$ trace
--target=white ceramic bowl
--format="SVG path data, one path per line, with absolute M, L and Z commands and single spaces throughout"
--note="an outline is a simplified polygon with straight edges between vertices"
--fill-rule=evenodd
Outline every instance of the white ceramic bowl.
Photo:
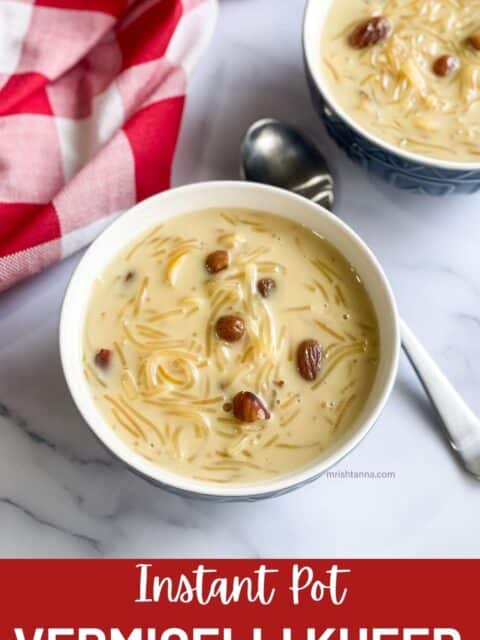
M 367 131 L 340 106 L 323 74 L 320 49 L 325 24 L 334 0 L 308 0 L 305 12 L 303 34 L 303 44 L 305 67 L 313 102 L 323 120 L 328 132 L 338 145 L 346 151 L 351 158 L 369 170 L 381 176 L 395 186 L 418 193 L 439 196 L 454 194 L 468 194 L 476 192 L 480 189 L 480 162 L 455 162 L 408 152 L 393 145 Z
M 183 187 L 162 193 L 145 200 L 123 215 L 102 233 L 87 251 L 73 274 L 64 299 L 60 324 L 60 346 L 62 365 L 69 389 L 80 412 L 94 433 L 111 452 L 134 472 L 170 490 L 194 496 L 221 500 L 254 499 L 281 494 L 314 479 L 352 450 L 365 436 L 376 421 L 388 398 L 396 375 L 399 353 L 399 332 L 395 303 L 390 287 L 378 262 L 365 244 L 347 225 L 327 211 L 307 200 L 277 188 L 247 182 L 206 182 Z M 189 212 L 199 211 L 211 207 L 238 207 L 273 213 L 305 225 L 326 237 L 356 267 L 371 297 L 378 317 L 381 347 L 378 371 L 374 386 L 362 412 L 344 439 L 307 468 L 274 479 L 253 484 L 225 486 L 191 479 L 175 474 L 148 461 L 132 450 L 118 437 L 97 408 L 84 375 L 82 361 L 84 322 L 93 283 L 115 256 L 138 236 L 160 221 Z

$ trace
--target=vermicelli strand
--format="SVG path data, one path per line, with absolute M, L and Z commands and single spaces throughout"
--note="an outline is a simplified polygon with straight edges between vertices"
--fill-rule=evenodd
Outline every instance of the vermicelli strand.
M 345 392 L 354 387 L 357 385 L 358 381 L 359 380 L 355 379 L 351 381 L 339 391 L 343 395 Z
M 97 381 L 97 383 L 101 385 L 102 387 L 107 388 L 107 384 L 101 379 L 91 365 L 87 363 L 84 366 L 88 371 L 91 376 Z
M 139 332 L 141 331 L 147 334 L 147 333 L 152 337 L 163 339 L 168 337 L 168 334 L 158 329 L 150 324 L 136 323 L 135 327 Z M 177 340 L 171 341 L 175 343 L 181 342 Z
M 355 400 L 357 395 L 353 394 L 352 394 L 344 404 L 342 409 L 335 422 L 333 429 L 333 431 L 336 431 L 340 426 L 347 412 L 352 404 Z
M 277 442 L 274 446 L 278 448 L 293 449 L 300 449 L 317 447 L 321 447 L 322 445 L 323 444 L 319 441 L 312 443 L 299 445 L 281 442 Z
M 315 320 L 316 324 L 324 331 L 332 337 L 336 339 L 344 342 L 345 341 L 345 337 L 335 331 L 328 326 L 325 323 L 318 320 Z
M 299 414 L 301 410 L 300 408 L 293 412 L 288 416 L 285 418 L 280 420 L 280 427 L 284 427 L 291 423 Z
M 139 241 L 135 244 L 133 246 L 128 252 L 125 257 L 127 261 L 153 236 L 155 236 L 162 227 L 164 225 L 157 225 Z
M 332 360 L 322 373 L 316 383 L 312 386 L 312 390 L 317 389 L 339 364 L 343 362 L 347 358 L 353 355 L 357 354 L 361 352 L 361 348 L 359 349 L 356 345 L 352 349 L 346 350 Z
M 208 398 L 200 400 L 195 400 L 191 403 L 194 404 L 203 405 L 216 404 L 222 401 L 223 400 L 223 396 L 219 396 L 212 398 Z
M 270 251 L 268 247 L 260 247 L 238 260 L 238 263 L 243 266 L 250 263 L 254 261 L 259 257 L 269 252 Z
M 135 409 L 132 405 L 123 398 L 121 398 L 123 405 L 139 420 L 144 424 L 153 430 L 162 444 L 164 444 L 164 439 L 161 433 L 156 425 L 149 419 L 140 412 Z
M 222 212 L 220 215 L 228 222 L 233 225 L 237 224 L 236 223 L 235 218 L 229 214 Z
M 326 302 L 329 302 L 330 299 L 326 289 L 318 280 L 314 280 L 314 283 L 317 288 L 322 294 Z
M 142 428 L 138 423 L 117 400 L 107 395 L 103 396 L 117 411 L 120 414 L 127 420 L 131 427 L 131 428 L 135 430 L 139 436 L 146 440 L 146 435 Z
M 271 364 L 270 361 L 267 360 L 261 367 L 258 372 L 257 377 L 256 375 L 255 387 L 257 391 L 260 391 L 263 385 L 263 379 L 268 368 Z
M 263 446 L 263 448 L 268 448 L 272 446 L 279 438 L 279 434 L 276 434 L 270 438 Z
M 323 261 L 317 258 L 314 262 L 315 264 L 325 272 L 329 273 L 331 276 L 337 280 L 342 281 L 343 279 L 338 273 L 338 272 L 329 265 Z
M 287 273 L 288 269 L 283 265 L 279 263 L 270 261 L 265 261 L 257 263 L 257 268 L 260 273 L 269 272 L 274 272 Z
M 311 305 L 306 305 L 302 306 L 294 307 L 289 307 L 284 310 L 287 312 L 304 312 L 311 311 Z
M 135 438 L 142 436 L 141 432 L 135 429 L 120 413 L 117 409 L 113 408 L 112 413 L 117 422 L 127 431 Z
M 153 315 L 150 319 L 151 322 L 155 322 L 169 318 L 175 316 L 179 316 L 183 314 L 183 310 L 179 308 L 177 308 Z
M 335 291 L 338 297 L 338 299 L 342 305 L 346 306 L 346 301 L 342 290 L 338 284 L 335 287 Z
M 123 320 L 126 311 L 129 306 L 133 304 L 134 300 L 134 297 L 130 297 L 120 308 L 117 314 L 117 318 Z
M 292 405 L 298 398 L 299 397 L 295 394 L 291 394 L 289 398 L 280 405 L 281 409 L 285 409 Z
M 333 283 L 333 278 L 329 273 L 325 271 L 321 265 L 319 265 L 317 260 L 311 260 L 312 263 L 316 269 L 322 273 L 329 283 Z
M 148 244 L 154 245 L 156 248 L 160 247 L 169 242 L 170 238 L 167 236 L 153 236 L 148 242 Z
M 132 373 L 129 369 L 125 368 L 121 376 L 121 380 L 122 388 L 124 392 L 130 400 L 134 400 L 138 395 L 138 389 L 136 381 Z

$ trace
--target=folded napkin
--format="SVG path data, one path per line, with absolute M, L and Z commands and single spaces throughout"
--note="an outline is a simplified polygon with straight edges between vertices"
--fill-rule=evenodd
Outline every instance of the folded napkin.
M 0 292 L 86 245 L 117 215 L 137 202 L 169 186 L 172 162 L 184 104 L 187 77 L 212 31 L 216 10 L 216 0 L 0 0 Z

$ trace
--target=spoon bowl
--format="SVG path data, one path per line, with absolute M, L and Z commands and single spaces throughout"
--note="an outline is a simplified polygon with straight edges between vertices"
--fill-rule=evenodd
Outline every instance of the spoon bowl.
M 297 130 L 289 125 L 274 119 L 263 119 L 254 123 L 247 132 L 244 138 L 241 151 L 243 177 L 249 181 L 265 183 L 292 191 L 330 210 L 334 208 L 334 181 L 325 159 L 315 144 L 306 138 Z

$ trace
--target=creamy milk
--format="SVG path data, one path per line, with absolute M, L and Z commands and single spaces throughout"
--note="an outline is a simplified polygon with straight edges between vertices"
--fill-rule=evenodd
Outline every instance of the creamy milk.
M 94 285 L 85 324 L 84 351 L 85 374 L 99 408 L 114 431 L 142 456 L 178 474 L 218 483 L 254 482 L 278 476 L 310 464 L 346 433 L 366 402 L 376 374 L 378 353 L 377 323 L 372 305 L 356 270 L 326 240 L 292 221 L 265 213 L 232 209 L 199 211 L 169 220 L 133 243 L 113 260 Z M 246 422 L 233 415 L 235 394 L 244 391 L 255 394 L 266 410 L 257 421 Z M 296 351 L 303 341 L 316 341 L 323 357 L 311 380 L 300 375 Z M 234 314 L 244 327 L 243 336 L 230 343 L 216 335 L 217 319 Z M 211 274 L 206 267 L 207 256 L 219 250 L 228 253 L 228 268 Z M 269 277 L 275 284 L 263 298 L 258 289 L 258 281 Z

